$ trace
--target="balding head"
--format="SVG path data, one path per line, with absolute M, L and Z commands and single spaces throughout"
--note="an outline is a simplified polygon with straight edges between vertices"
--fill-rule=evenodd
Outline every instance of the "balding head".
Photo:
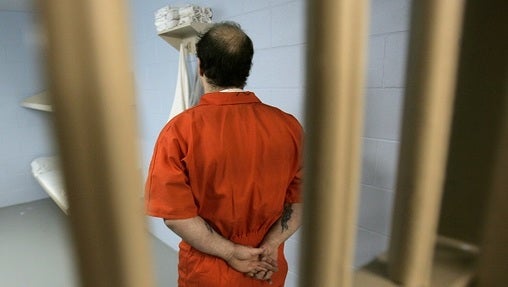
M 206 77 L 209 84 L 218 88 L 229 88 L 233 87 L 242 88 L 246 85 L 252 63 L 253 52 L 253 45 L 251 40 L 242 30 L 239 25 L 233 22 L 225 22 L 216 24 L 203 35 L 196 45 L 197 55 L 200 61 L 200 68 Z

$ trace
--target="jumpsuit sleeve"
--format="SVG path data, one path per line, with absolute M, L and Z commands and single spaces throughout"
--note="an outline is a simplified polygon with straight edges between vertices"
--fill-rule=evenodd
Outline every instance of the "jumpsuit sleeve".
M 303 141 L 304 137 L 303 130 L 301 126 L 295 118 L 291 117 L 293 123 L 294 137 L 297 155 L 296 156 L 296 170 L 295 174 L 290 183 L 286 192 L 285 203 L 298 203 L 302 202 L 302 188 L 303 166 Z
M 146 213 L 151 216 L 160 217 L 166 219 L 183 219 L 197 216 L 198 212 L 190 186 L 187 172 L 183 162 L 184 154 L 182 147 L 183 143 L 175 129 L 172 125 L 168 125 L 161 133 L 156 143 L 150 166 L 145 188 L 145 195 Z
M 285 198 L 285 203 L 298 203 L 302 202 L 301 194 L 302 176 L 302 169 L 300 168 L 291 182 L 287 190 Z

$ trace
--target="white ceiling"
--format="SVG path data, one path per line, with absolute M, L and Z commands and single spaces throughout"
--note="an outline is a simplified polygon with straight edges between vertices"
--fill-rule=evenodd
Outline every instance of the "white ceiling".
M 0 10 L 19 11 L 32 11 L 33 9 L 33 4 L 34 0 L 0 0 Z

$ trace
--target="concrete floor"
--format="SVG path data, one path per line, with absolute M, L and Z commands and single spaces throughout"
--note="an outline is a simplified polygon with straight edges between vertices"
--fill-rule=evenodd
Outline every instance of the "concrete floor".
M 74 264 L 74 257 L 68 229 L 66 216 L 50 198 L 37 201 L 8 207 L 0 208 L 0 286 L 5 287 L 79 287 L 77 273 Z M 177 253 L 152 235 L 147 235 L 150 239 L 154 261 L 156 279 L 159 287 L 177 287 Z

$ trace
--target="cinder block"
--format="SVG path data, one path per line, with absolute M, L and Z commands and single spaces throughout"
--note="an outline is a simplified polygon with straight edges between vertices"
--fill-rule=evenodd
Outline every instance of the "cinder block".
M 396 181 L 397 170 L 399 149 L 399 143 L 394 141 L 378 141 L 377 153 L 376 158 L 376 168 L 374 176 L 374 186 L 379 187 L 385 189 L 394 190 Z
M 272 10 L 272 22 L 271 26 L 272 32 L 272 47 L 299 44 L 305 43 L 305 27 L 306 23 L 305 6 L 304 2 L 300 1 L 296 1 L 273 7 Z
M 362 185 L 359 209 L 359 217 L 358 222 L 359 226 L 365 229 L 379 233 L 388 236 L 390 231 L 392 211 L 393 201 L 394 197 L 393 191 L 390 191 L 383 189 L 376 188 L 371 186 Z
M 365 139 L 364 137 L 363 142 L 362 151 L 361 182 L 362 184 L 373 185 L 374 183 L 376 168 L 377 143 L 377 141 L 370 139 Z
M 405 85 L 406 68 L 408 49 L 408 32 L 401 32 L 386 36 L 384 66 L 383 87 L 404 87 Z
M 400 123 L 402 114 L 403 94 L 403 89 L 395 88 L 397 89 L 370 89 L 367 91 L 367 95 L 365 103 L 364 126 L 364 137 L 393 140 L 399 140 L 400 136 Z
M 271 14 L 270 9 L 266 9 L 239 15 L 230 19 L 239 23 L 244 31 L 247 33 L 252 40 L 256 50 L 259 49 L 269 48 L 271 45 Z
M 403 31 L 407 31 L 409 28 L 410 6 L 411 2 L 410 0 L 371 0 L 371 5 L 370 9 L 371 13 L 370 34 L 379 34 Z
M 371 88 L 378 87 L 382 87 L 383 83 L 383 70 L 385 47 L 385 36 L 369 36 L 368 51 L 368 57 L 367 61 L 368 65 L 367 74 L 367 87 Z

